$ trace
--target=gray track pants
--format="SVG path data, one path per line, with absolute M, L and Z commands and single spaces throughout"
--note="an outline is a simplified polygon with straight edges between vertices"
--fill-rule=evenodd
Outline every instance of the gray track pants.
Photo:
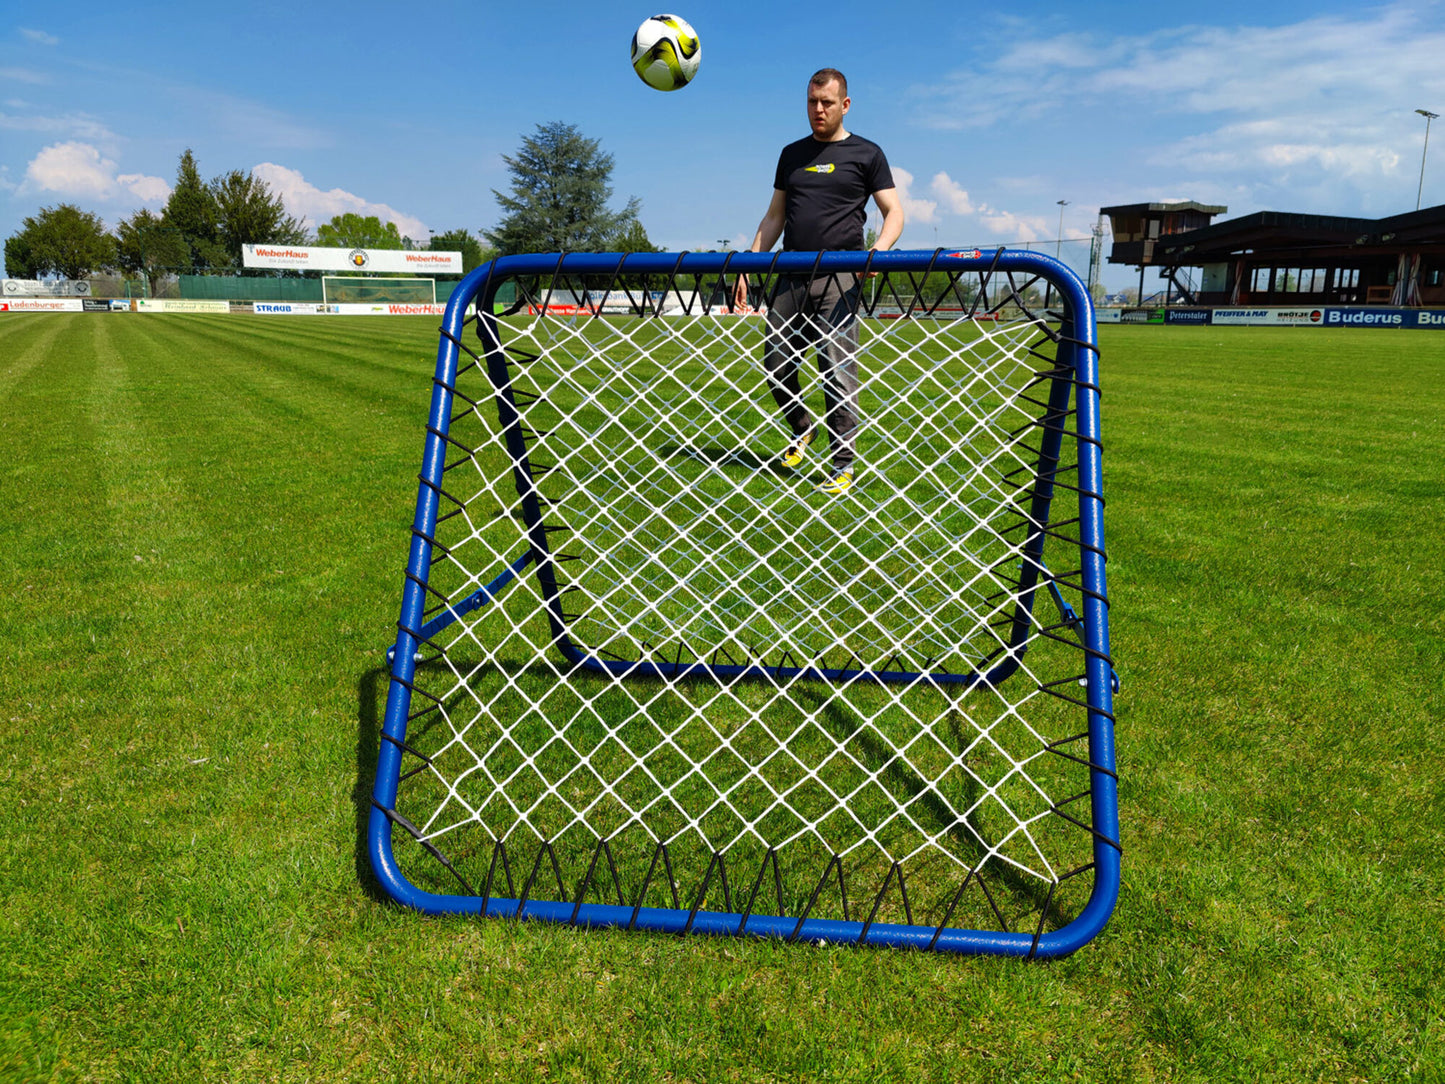
M 858 322 L 856 318 L 859 286 L 857 275 L 822 276 L 810 282 L 806 277 L 783 277 L 769 307 L 763 361 L 770 389 L 794 436 L 803 434 L 813 423 L 800 389 L 799 368 L 809 347 L 816 347 L 819 371 L 824 390 L 825 418 L 834 470 L 848 469 L 854 460 L 858 410 Z

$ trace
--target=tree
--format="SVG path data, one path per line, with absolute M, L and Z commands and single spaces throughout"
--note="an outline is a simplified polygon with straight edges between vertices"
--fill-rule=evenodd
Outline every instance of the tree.
M 35 255 L 32 248 L 30 234 L 23 230 L 6 240 L 4 248 L 4 260 L 7 277 L 29 279 L 39 278 Z
M 432 235 L 430 248 L 435 251 L 459 251 L 462 255 L 464 275 L 481 264 L 495 258 L 496 254 L 492 249 L 484 249 L 478 239 L 465 229 L 455 229 Z M 458 276 L 438 276 L 448 278 L 455 278 Z
M 322 246 L 390 250 L 402 250 L 403 241 L 395 223 L 389 221 L 383 224 L 377 216 L 360 216 L 354 213 L 346 213 L 333 217 L 329 222 L 318 227 L 318 241 Z
M 180 272 L 195 273 L 228 266 L 229 259 L 221 239 L 219 209 L 212 189 L 202 180 L 192 151 L 188 148 L 182 154 L 177 173 L 177 180 L 161 216 L 164 226 L 177 230 L 186 250 L 175 269 Z
M 216 178 L 208 185 L 218 214 L 218 240 L 227 252 L 231 266 L 241 267 L 244 244 L 303 244 L 308 236 L 300 221 L 287 214 L 281 197 L 272 193 L 267 184 L 247 171 L 233 170 Z
M 113 266 L 116 258 L 114 239 L 110 236 L 99 216 L 81 210 L 73 204 L 61 204 L 52 208 L 43 208 L 36 216 L 24 218 L 21 230 L 6 241 L 5 251 L 7 270 L 13 275 L 30 278 L 54 274 L 67 279 L 83 279 L 93 271 Z
M 129 274 L 142 274 L 148 279 L 152 296 L 157 294 L 160 283 L 172 270 L 182 267 L 189 260 L 189 249 L 178 229 L 164 225 L 162 218 L 147 209 L 140 209 L 119 223 L 116 232 L 117 263 Z
M 608 250 L 623 253 L 641 252 L 648 253 L 663 251 L 651 242 L 641 221 L 635 217 L 630 217 L 608 240 Z
M 634 196 L 621 211 L 608 210 L 607 204 L 612 195 L 610 180 L 614 157 L 600 151 L 599 141 L 584 137 L 574 125 L 556 122 L 538 126 L 535 135 L 524 138 L 517 156 L 503 158 L 512 176 L 511 196 L 492 190 L 504 214 L 496 229 L 483 234 L 500 253 L 601 251 L 635 219 L 640 203 Z

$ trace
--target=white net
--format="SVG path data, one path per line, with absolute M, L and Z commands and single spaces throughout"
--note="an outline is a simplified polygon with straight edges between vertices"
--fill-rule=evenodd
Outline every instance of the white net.
M 871 281 L 861 302 L 856 484 L 840 496 L 819 490 L 831 472 L 819 390 L 808 396 L 821 433 L 797 469 L 779 462 L 790 439 L 760 365 L 765 323 L 711 309 L 701 284 L 659 292 L 612 279 L 605 298 L 582 281 L 521 282 L 522 313 L 486 321 L 456 377 L 427 592 L 404 761 L 394 814 L 424 846 L 407 856 L 407 875 L 424 888 L 488 895 L 854 918 L 1013 929 L 1064 921 L 1079 903 L 1059 887 L 1091 862 L 1085 652 L 1074 613 L 1082 598 L 1072 371 L 1056 361 L 1056 332 L 1022 307 L 1017 286 L 992 304 L 980 285 L 956 274 L 941 288 L 916 275 Z M 811 352 L 801 371 L 818 380 Z

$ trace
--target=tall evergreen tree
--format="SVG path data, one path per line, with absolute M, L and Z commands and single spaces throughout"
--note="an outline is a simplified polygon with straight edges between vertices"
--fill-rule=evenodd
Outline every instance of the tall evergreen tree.
M 225 267 L 228 262 L 225 249 L 220 236 L 220 215 L 213 192 L 201 177 L 192 151 L 188 148 L 181 154 L 175 185 L 162 213 L 162 220 L 165 226 L 178 231 L 186 251 L 177 270 L 186 273 L 200 273 L 214 268 Z
M 266 183 L 249 172 L 236 169 L 217 177 L 208 185 L 217 213 L 217 239 L 226 252 L 230 265 L 237 268 L 242 266 L 243 246 L 247 244 L 303 244 L 308 236 L 301 222 L 286 212 L 282 198 L 272 192 Z
M 524 138 L 517 155 L 503 158 L 512 176 L 511 196 L 492 190 L 504 214 L 497 228 L 483 234 L 501 255 L 529 252 L 605 251 L 609 242 L 624 233 L 630 220 L 636 219 L 640 203 L 634 196 L 620 212 L 609 209 L 613 156 L 600 150 L 600 141 L 586 138 L 573 124 L 555 122 L 538 125 L 535 134 Z

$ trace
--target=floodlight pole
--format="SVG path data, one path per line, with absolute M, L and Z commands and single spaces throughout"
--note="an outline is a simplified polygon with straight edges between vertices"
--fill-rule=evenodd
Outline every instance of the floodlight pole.
M 1058 233 L 1056 239 L 1056 259 L 1061 260 L 1061 251 L 1064 209 L 1070 201 L 1062 199 L 1056 201 L 1060 209 Z M 1046 286 L 1046 294 L 1044 306 L 1047 310 L 1051 300 L 1052 282 L 1048 282 Z
M 1417 189 L 1417 200 L 1416 211 L 1420 209 L 1425 169 L 1426 154 L 1428 150 L 1428 139 L 1431 121 L 1440 115 L 1425 109 L 1415 109 L 1416 112 L 1426 118 L 1426 128 L 1424 144 L 1422 148 L 1422 161 L 1419 185 Z

